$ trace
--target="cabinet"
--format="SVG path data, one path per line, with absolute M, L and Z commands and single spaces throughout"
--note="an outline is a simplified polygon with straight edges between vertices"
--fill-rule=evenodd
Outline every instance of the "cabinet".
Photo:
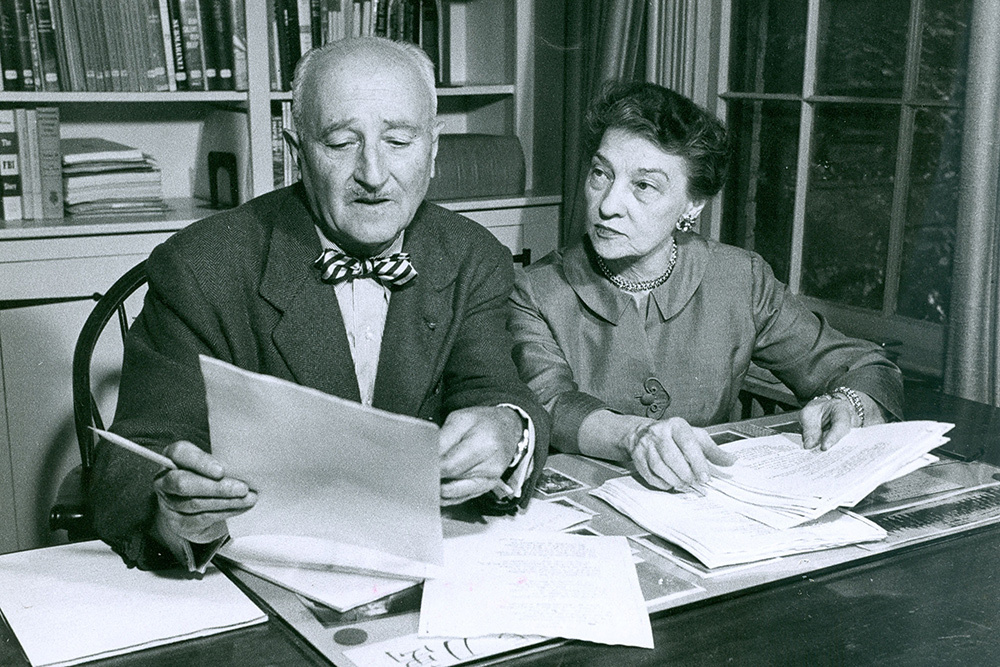
M 208 196 L 206 152 L 222 148 L 237 154 L 240 194 L 243 200 L 273 189 L 270 116 L 291 94 L 269 89 L 267 0 L 246 0 L 248 90 L 158 93 L 0 92 L 0 107 L 59 106 L 62 137 L 99 136 L 135 146 L 158 159 L 171 212 L 158 218 L 0 221 L 0 305 L 18 300 L 54 299 L 58 301 L 0 310 L 0 553 L 52 543 L 56 538 L 47 531 L 47 513 L 62 477 L 78 460 L 71 410 L 71 359 L 76 336 L 94 301 L 63 299 L 100 293 L 174 231 L 213 212 L 196 198 Z M 535 85 L 535 73 L 561 77 L 561 57 L 558 47 L 535 48 L 552 40 L 536 38 L 539 28 L 561 36 L 562 14 L 535 0 L 446 0 L 450 40 L 451 86 L 439 88 L 439 110 L 446 132 L 478 132 L 518 135 L 525 153 L 528 193 L 518 197 L 441 202 L 486 226 L 522 260 L 537 259 L 556 246 L 560 212 L 561 128 L 561 85 Z M 120 341 L 107 335 L 96 353 L 102 412 L 110 415 L 115 402 Z M 129 312 L 138 313 L 141 295 L 137 295 Z

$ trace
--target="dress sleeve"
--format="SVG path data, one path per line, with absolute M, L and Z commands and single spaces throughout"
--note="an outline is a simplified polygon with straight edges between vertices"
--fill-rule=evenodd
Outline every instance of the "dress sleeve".
M 570 365 L 567 361 L 536 298 L 528 275 L 522 270 L 516 270 L 508 325 L 514 340 L 513 356 L 521 376 L 552 416 L 552 446 L 561 451 L 579 453 L 578 435 L 581 424 L 588 415 L 597 410 L 610 409 L 602 400 L 579 390 Z
M 752 361 L 772 372 L 793 391 L 802 401 L 842 385 L 867 394 L 896 419 L 902 418 L 902 376 L 900 370 L 886 358 L 880 347 L 871 342 L 849 337 L 836 330 L 821 316 L 811 311 L 778 280 L 762 257 L 754 254 L 751 259 L 753 312 L 757 332 Z

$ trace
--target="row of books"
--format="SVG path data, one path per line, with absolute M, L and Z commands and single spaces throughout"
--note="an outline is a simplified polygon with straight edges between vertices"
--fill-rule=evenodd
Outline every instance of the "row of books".
M 269 30 L 271 89 L 276 90 L 289 90 L 297 61 L 308 50 L 345 37 L 375 35 L 416 44 L 424 49 L 434 63 L 438 86 L 449 84 L 447 49 L 448 36 L 446 12 L 447 6 L 443 0 L 268 0 L 269 15 L 274 17 Z
M 0 181 L 2 185 L 2 216 L 5 221 L 42 218 L 62 218 L 64 202 L 61 163 L 59 109 L 55 107 L 43 107 L 36 109 L 0 109 Z
M 244 0 L 0 0 L 0 91 L 36 91 L 143 92 L 189 90 L 245 90 L 247 86 L 247 56 Z
M 284 139 L 284 130 L 294 130 L 294 125 L 291 110 L 291 102 L 281 102 L 280 112 L 272 115 L 271 120 L 271 139 L 273 178 L 273 184 L 276 189 L 290 185 L 299 180 L 299 170 L 288 144 Z
M 2 189 L 0 212 L 4 221 L 57 218 L 68 215 L 103 215 L 117 213 L 157 213 L 165 211 L 160 170 L 153 159 L 135 148 L 100 138 L 60 138 L 59 107 L 40 107 L 36 109 L 0 109 L 0 182 Z

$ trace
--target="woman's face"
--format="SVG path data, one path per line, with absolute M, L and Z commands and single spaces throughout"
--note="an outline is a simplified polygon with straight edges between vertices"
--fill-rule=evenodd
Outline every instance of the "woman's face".
M 687 214 L 697 216 L 705 202 L 695 202 L 688 195 L 687 167 L 683 158 L 666 152 L 646 138 L 622 129 L 612 128 L 606 131 L 592 160 L 585 187 L 587 206 L 587 232 L 598 255 L 607 260 L 627 260 L 639 259 L 668 249 L 677 220 Z

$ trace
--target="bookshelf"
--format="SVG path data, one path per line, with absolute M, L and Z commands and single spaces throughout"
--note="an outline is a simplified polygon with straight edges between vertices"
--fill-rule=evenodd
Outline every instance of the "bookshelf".
M 170 234 L 213 212 L 197 195 L 206 195 L 206 148 L 226 146 L 240 162 L 240 199 L 245 200 L 273 189 L 271 116 L 292 98 L 289 92 L 272 91 L 268 53 L 268 0 L 246 0 L 247 90 L 132 92 L 0 91 L 0 108 L 59 107 L 62 137 L 98 136 L 128 144 L 154 156 L 162 169 L 164 194 L 171 210 L 160 216 L 0 221 L 0 553 L 54 543 L 45 521 L 59 482 L 79 458 L 72 426 L 70 383 L 73 344 L 93 301 L 68 301 L 5 309 L 2 304 L 17 300 L 68 299 L 101 292 Z M 438 88 L 439 110 L 447 132 L 515 134 L 525 153 L 527 190 L 523 195 L 440 202 L 488 227 L 517 257 L 539 259 L 556 245 L 560 207 L 561 133 L 552 131 L 561 116 L 560 84 L 552 85 L 551 73 L 561 73 L 561 57 L 556 47 L 536 53 L 537 32 L 562 35 L 562 15 L 542 0 L 446 0 L 450 51 L 450 85 Z M 120 343 L 109 339 L 98 353 L 108 383 L 100 398 L 103 413 L 111 415 L 116 398 L 116 360 L 120 358 Z M 549 79 L 536 86 L 536 67 Z M 141 294 L 130 309 L 132 316 L 139 311 Z

